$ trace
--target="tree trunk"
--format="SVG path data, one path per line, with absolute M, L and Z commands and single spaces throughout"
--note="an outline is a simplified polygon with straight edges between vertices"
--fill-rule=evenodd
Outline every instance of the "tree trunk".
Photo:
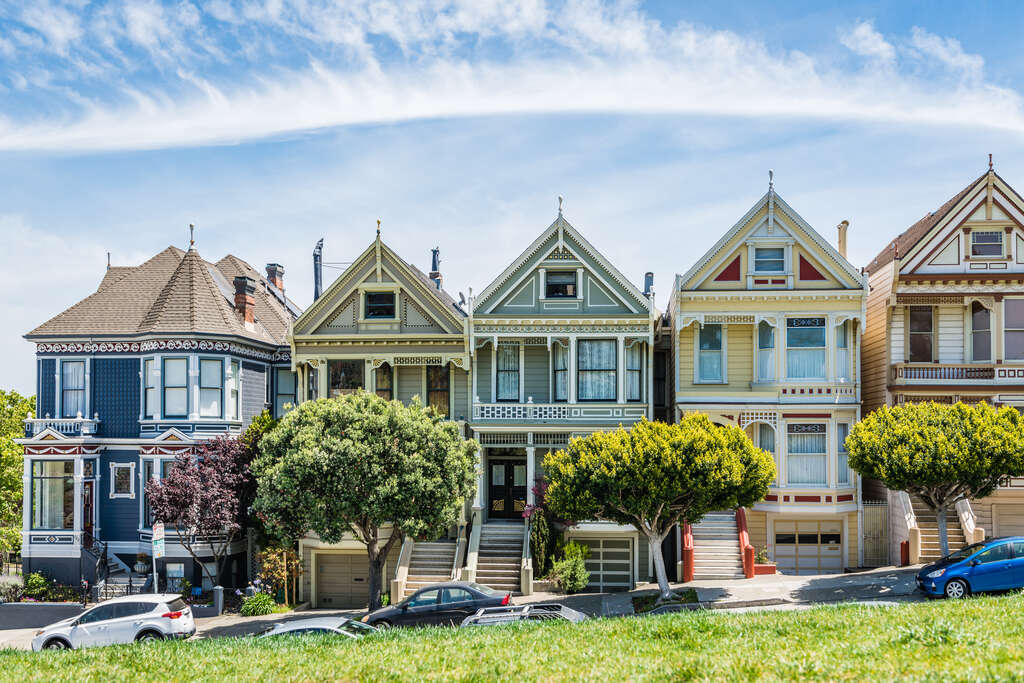
M 672 599 L 673 595 L 669 585 L 665 568 L 661 545 L 663 538 L 659 538 L 654 534 L 647 534 L 650 549 L 660 594 L 660 598 L 662 601 Z
M 935 510 L 939 539 L 941 556 L 946 558 L 949 554 L 948 534 L 946 512 L 946 504 L 939 504 Z
M 381 581 L 381 576 L 383 568 L 383 563 L 386 558 L 380 551 L 376 539 L 372 539 L 367 545 L 369 561 L 369 575 L 368 579 L 369 587 L 369 610 L 375 610 L 381 606 L 381 594 L 382 590 Z

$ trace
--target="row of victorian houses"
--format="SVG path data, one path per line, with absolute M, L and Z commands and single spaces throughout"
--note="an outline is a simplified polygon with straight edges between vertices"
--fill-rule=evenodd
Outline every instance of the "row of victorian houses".
M 780 197 L 772 186 L 685 274 L 676 276 L 666 310 L 657 310 L 650 273 L 639 288 L 561 214 L 479 294 L 456 301 L 444 290 L 437 249 L 425 274 L 377 237 L 334 282 L 304 312 L 285 295 L 284 268 L 269 263 L 264 274 L 231 254 L 214 263 L 171 246 L 137 267 L 108 267 L 96 291 L 25 336 L 37 349 L 37 417 L 25 423 L 23 566 L 66 582 L 96 579 L 94 557 L 107 552 L 114 578 L 129 576 L 136 553 L 150 551 L 152 526 L 143 483 L 162 476 L 177 454 L 218 433 L 238 433 L 264 408 L 280 418 L 294 403 L 364 390 L 405 402 L 417 397 L 459 423 L 480 445 L 478 484 L 457 528 L 434 542 L 407 541 L 389 557 L 385 578 L 395 599 L 426 583 L 456 577 L 529 593 L 533 579 L 524 509 L 533 502 L 544 455 L 578 435 L 650 419 L 675 420 L 692 410 L 707 413 L 715 423 L 737 425 L 775 458 L 778 475 L 766 498 L 749 509 L 713 515 L 666 538 L 663 550 L 674 577 L 750 575 L 740 538 L 765 551 L 783 573 L 829 573 L 899 561 L 898 543 L 908 540 L 912 562 L 938 553 L 933 518 L 909 496 L 860 479 L 848 466 L 843 440 L 860 415 L 884 404 L 928 400 L 1024 405 L 1024 200 L 991 169 L 900 235 L 863 270 L 846 260 L 846 221 L 840 223 L 835 247 Z M 300 597 L 320 607 L 351 607 L 366 602 L 367 556 L 357 540 L 328 545 L 311 535 L 300 543 L 304 571 Z M 646 544 L 631 527 L 584 520 L 566 534 L 589 546 L 592 590 L 628 589 L 654 575 Z M 953 531 L 965 539 L 1024 532 L 1024 490 L 1011 481 L 988 499 L 961 503 Z M 171 531 L 166 548 L 165 576 L 199 584 L 203 576 Z M 228 575 L 242 584 L 250 573 L 251 540 L 242 538 L 232 547 Z

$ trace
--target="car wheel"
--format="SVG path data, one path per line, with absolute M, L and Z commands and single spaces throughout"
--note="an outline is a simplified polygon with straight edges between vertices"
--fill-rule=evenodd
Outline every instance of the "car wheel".
M 381 630 L 388 629 L 394 626 L 393 624 L 387 620 L 381 620 L 370 624 Z
M 163 640 L 164 636 L 160 633 L 153 631 L 144 631 L 136 637 L 136 642 L 145 643 Z
M 968 585 L 963 581 L 959 579 L 953 579 L 947 583 L 944 591 L 945 597 L 952 599 L 960 599 L 966 597 L 969 593 Z
M 63 640 L 55 638 L 48 641 L 43 645 L 43 649 L 48 650 L 66 650 L 70 648 L 67 642 Z

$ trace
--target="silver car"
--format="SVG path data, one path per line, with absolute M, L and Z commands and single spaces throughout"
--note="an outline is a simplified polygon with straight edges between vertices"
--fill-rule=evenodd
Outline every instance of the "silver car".
M 184 602 L 179 594 L 139 594 L 108 600 L 74 617 L 62 620 L 37 631 L 32 643 L 33 650 L 54 649 L 77 649 L 87 647 L 177 638 L 184 639 L 196 634 L 196 626 L 189 606 Z
M 560 604 L 527 604 L 523 605 L 483 608 L 463 620 L 461 627 L 495 625 L 531 621 L 567 621 L 578 624 L 588 618 L 586 614 Z
M 331 634 L 342 635 L 352 638 L 359 638 L 379 631 L 375 627 L 350 619 L 342 617 L 316 617 L 277 623 L 259 634 L 261 638 L 282 636 L 283 635 L 294 636 L 316 634 Z

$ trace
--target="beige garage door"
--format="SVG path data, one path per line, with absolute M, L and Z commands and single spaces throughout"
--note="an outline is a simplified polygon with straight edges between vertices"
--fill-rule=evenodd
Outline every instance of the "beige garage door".
M 365 607 L 368 602 L 368 558 L 365 553 L 339 554 L 331 554 L 317 553 L 316 558 L 316 608 L 356 609 Z
M 1024 505 L 1014 505 L 994 504 L 993 509 L 994 525 L 993 536 L 999 536 L 1024 535 Z
M 774 554 L 779 572 L 783 574 L 808 575 L 838 573 L 842 571 L 842 546 L 841 539 L 842 525 L 841 521 L 785 521 L 779 520 L 774 523 Z
M 586 590 L 590 592 L 600 592 L 629 590 L 633 589 L 632 557 L 632 538 L 612 538 L 600 539 L 580 537 L 570 539 L 590 548 L 590 553 L 584 564 L 590 575 L 590 580 Z

